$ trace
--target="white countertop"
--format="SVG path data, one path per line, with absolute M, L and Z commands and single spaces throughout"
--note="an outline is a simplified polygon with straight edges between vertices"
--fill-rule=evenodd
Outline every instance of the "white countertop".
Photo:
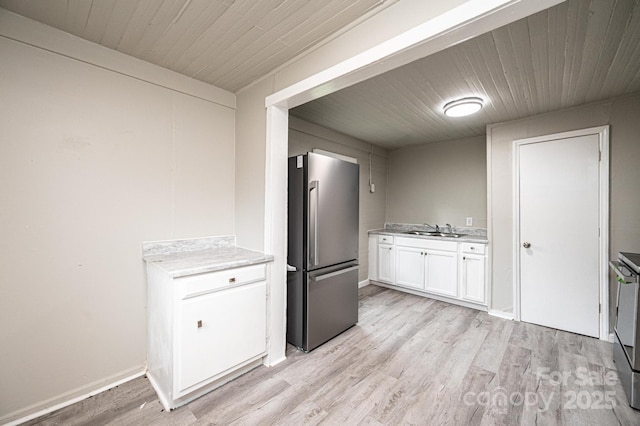
M 374 230 L 370 230 L 367 232 L 371 235 L 387 235 L 423 239 L 430 239 L 443 241 L 460 242 L 464 242 L 484 244 L 488 244 L 488 240 L 485 236 L 473 235 L 462 235 L 456 238 L 452 237 L 446 237 L 422 235 L 417 235 L 408 233 L 405 231 L 386 229 L 378 229 Z
M 235 237 L 214 237 L 186 240 L 147 243 L 143 243 L 143 259 L 147 262 L 155 265 L 165 271 L 174 278 L 264 263 L 273 261 L 273 256 L 259 252 L 235 246 Z

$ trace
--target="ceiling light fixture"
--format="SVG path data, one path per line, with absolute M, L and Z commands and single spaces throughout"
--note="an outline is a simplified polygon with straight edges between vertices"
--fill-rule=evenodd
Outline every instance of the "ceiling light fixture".
M 444 105 L 444 114 L 450 117 L 460 117 L 469 115 L 475 113 L 481 109 L 484 104 L 484 99 L 477 97 L 467 97 L 452 101 Z

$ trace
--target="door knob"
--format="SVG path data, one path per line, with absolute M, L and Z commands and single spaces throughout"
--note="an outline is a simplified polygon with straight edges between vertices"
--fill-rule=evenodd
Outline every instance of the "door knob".
M 531 246 L 532 245 L 528 242 L 524 242 L 523 245 L 524 248 L 530 248 Z

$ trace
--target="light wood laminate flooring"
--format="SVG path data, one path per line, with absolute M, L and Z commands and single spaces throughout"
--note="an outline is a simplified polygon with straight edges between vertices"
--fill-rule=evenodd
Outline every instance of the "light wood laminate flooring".
M 581 425 L 640 425 L 640 412 L 631 409 L 615 373 L 611 344 L 587 337 L 534 325 L 491 317 L 487 313 L 371 285 L 360 289 L 359 324 L 307 355 L 289 346 L 287 360 L 272 368 L 260 367 L 187 405 L 165 413 L 146 377 L 142 377 L 28 423 L 42 425 L 300 425 Z

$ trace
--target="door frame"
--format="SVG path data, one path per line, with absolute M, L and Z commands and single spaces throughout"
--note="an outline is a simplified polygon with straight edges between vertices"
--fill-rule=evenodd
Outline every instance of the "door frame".
M 609 125 L 589 128 L 515 140 L 513 142 L 513 162 L 514 178 L 513 187 L 514 191 L 513 202 L 514 219 L 513 230 L 513 256 L 514 272 L 513 270 L 515 320 L 521 321 L 521 309 L 520 252 L 519 248 L 521 244 L 520 237 L 520 169 L 519 165 L 520 157 L 520 147 L 532 143 L 546 142 L 574 137 L 594 135 L 598 136 L 600 153 L 599 169 L 599 186 L 598 190 L 599 204 L 599 227 L 600 231 L 599 244 L 599 297 L 601 307 L 599 317 L 599 339 L 609 341 L 609 288 L 608 283 L 609 231 Z

